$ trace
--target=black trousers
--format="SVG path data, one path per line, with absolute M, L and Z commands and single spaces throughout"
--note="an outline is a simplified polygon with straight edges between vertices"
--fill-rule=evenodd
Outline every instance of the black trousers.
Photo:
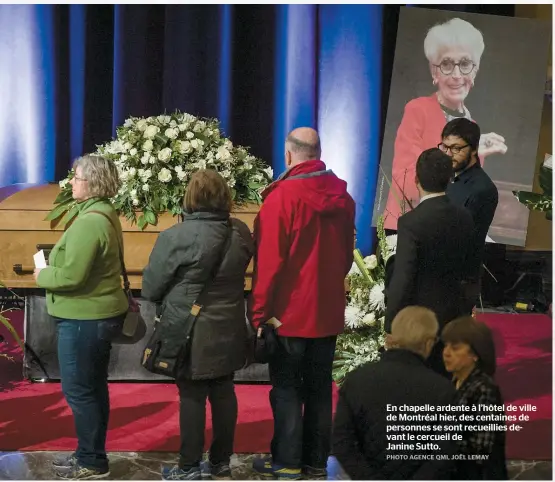
M 234 437 L 237 418 L 237 401 L 234 386 L 233 373 L 227 376 L 208 380 L 190 380 L 180 379 L 176 380 L 180 397 L 180 431 L 181 437 L 180 460 L 179 464 L 181 468 L 187 469 L 200 464 L 204 450 L 204 437 L 206 418 L 206 398 L 210 401 L 212 414 L 213 436 L 209 452 L 210 461 L 214 464 L 224 463 L 228 465 L 233 451 Z
M 270 398 L 274 419 L 274 433 L 271 445 L 273 463 L 292 468 L 298 468 L 307 465 L 317 468 L 326 468 L 331 445 L 332 407 L 332 366 L 335 352 L 336 336 L 331 337 L 310 339 L 306 338 L 278 337 L 278 350 L 269 363 L 270 378 L 272 386 Z

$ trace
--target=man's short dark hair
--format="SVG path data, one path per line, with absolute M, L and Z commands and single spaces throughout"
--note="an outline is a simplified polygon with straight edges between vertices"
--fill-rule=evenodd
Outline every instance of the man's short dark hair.
M 444 128 L 441 135 L 442 139 L 444 139 L 449 136 L 458 136 L 471 146 L 471 148 L 474 152 L 478 150 L 481 134 L 480 127 L 476 123 L 465 118 L 457 118 L 447 123 Z
M 452 159 L 438 148 L 433 148 L 423 151 L 416 162 L 416 175 L 420 184 L 424 190 L 430 193 L 446 192 L 445 191 L 453 175 Z

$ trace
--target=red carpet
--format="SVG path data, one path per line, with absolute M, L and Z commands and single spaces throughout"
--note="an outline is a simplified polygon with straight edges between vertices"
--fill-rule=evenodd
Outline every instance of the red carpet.
M 537 407 L 537 412 L 530 412 L 530 421 L 523 423 L 524 428 L 519 432 L 507 432 L 507 458 L 512 459 L 550 460 L 552 452 L 552 333 L 551 318 L 541 315 L 520 315 L 488 314 L 480 316 L 494 330 L 499 360 L 498 378 L 506 403 L 518 405 L 529 403 Z M 3 344 L 0 350 L 13 356 L 15 363 L 0 358 L 0 450 L 73 450 L 76 444 L 71 414 L 64 400 L 58 383 L 34 384 L 22 380 L 19 350 L 11 344 Z M 169 384 L 111 383 L 110 388 L 112 409 L 107 447 L 109 451 L 166 451 L 177 452 L 179 447 L 178 404 L 176 388 Z M 237 385 L 239 409 L 235 451 L 239 453 L 268 452 L 272 431 L 272 418 L 268 400 L 269 385 Z M 207 442 L 211 433 L 211 416 L 207 413 Z M 14 317 L 18 331 L 22 332 L 21 315 Z

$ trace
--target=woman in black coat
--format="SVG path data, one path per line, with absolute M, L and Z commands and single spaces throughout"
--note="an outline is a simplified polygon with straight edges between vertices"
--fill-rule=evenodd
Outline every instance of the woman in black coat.
M 184 220 L 159 235 L 143 274 L 142 297 L 162 305 L 160 326 L 175 334 L 169 342 L 185 343 L 184 325 L 193 304 L 208 279 L 221 253 L 225 249 L 220 267 L 209 289 L 201 310 L 195 321 L 188 359 L 179 359 L 176 378 L 180 399 L 180 417 L 181 445 L 179 466 L 163 468 L 162 475 L 165 480 L 196 480 L 201 478 L 201 471 L 215 478 L 231 478 L 229 463 L 232 452 L 237 415 L 237 402 L 233 381 L 234 372 L 245 365 L 247 329 L 245 313 L 244 284 L 245 273 L 253 253 L 254 248 L 249 228 L 241 220 L 229 218 L 232 205 L 231 192 L 226 182 L 216 171 L 208 169 L 196 172 L 190 179 L 184 198 Z M 211 403 L 213 426 L 213 438 L 209 453 L 209 461 L 200 469 L 204 445 L 206 398 Z

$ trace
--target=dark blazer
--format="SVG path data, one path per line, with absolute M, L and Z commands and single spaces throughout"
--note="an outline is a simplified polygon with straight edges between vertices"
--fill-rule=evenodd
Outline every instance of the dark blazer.
M 340 390 L 333 427 L 333 454 L 352 480 L 405 480 L 409 479 L 432 480 L 450 479 L 455 467 L 453 460 L 409 460 L 386 458 L 388 454 L 403 454 L 401 450 L 388 450 L 388 444 L 402 443 L 388 440 L 388 435 L 398 432 L 390 430 L 392 425 L 428 425 L 430 430 L 423 433 L 433 433 L 434 426 L 444 424 L 440 421 L 412 422 L 388 419 L 390 413 L 398 416 L 400 412 L 388 411 L 388 405 L 400 408 L 405 404 L 423 407 L 427 404 L 436 407 L 456 404 L 456 390 L 448 380 L 427 368 L 423 358 L 411 351 L 400 349 L 391 349 L 382 354 L 380 361 L 366 364 L 347 375 L 346 379 Z M 458 449 L 456 441 L 434 441 L 441 447 L 435 454 L 454 455 Z M 413 452 L 423 455 L 428 452 L 416 451 Z
M 243 367 L 246 357 L 247 328 L 245 310 L 244 285 L 245 272 L 253 253 L 254 247 L 249 228 L 241 220 L 231 218 L 233 229 L 229 248 L 224 257 L 219 271 L 208 293 L 207 300 L 198 316 L 193 332 L 190 365 L 178 368 L 178 378 L 213 379 L 230 374 Z M 176 224 L 159 235 L 143 274 L 142 295 L 145 299 L 162 303 L 161 323 L 171 325 L 171 329 L 165 331 L 175 333 L 175 339 L 183 332 L 183 324 L 193 303 L 201 291 L 224 241 L 227 229 L 227 215 L 200 212 L 184 215 L 184 222 Z
M 426 307 L 435 312 L 441 327 L 445 323 L 464 313 L 463 306 L 461 282 L 466 276 L 467 263 L 474 226 L 470 213 L 465 209 L 452 203 L 445 195 L 424 200 L 414 209 L 399 217 L 397 248 L 393 268 L 393 273 L 388 283 L 387 294 L 387 305 L 385 319 L 385 330 L 390 334 L 392 321 L 398 312 L 405 307 L 415 305 Z
M 498 202 L 498 189 L 485 171 L 477 163 L 456 177 L 446 190 L 446 195 L 452 202 L 469 210 L 473 218 L 474 228 L 472 239 L 472 249 L 468 262 L 470 278 L 479 278 L 484 254 L 486 237 L 494 217 Z

